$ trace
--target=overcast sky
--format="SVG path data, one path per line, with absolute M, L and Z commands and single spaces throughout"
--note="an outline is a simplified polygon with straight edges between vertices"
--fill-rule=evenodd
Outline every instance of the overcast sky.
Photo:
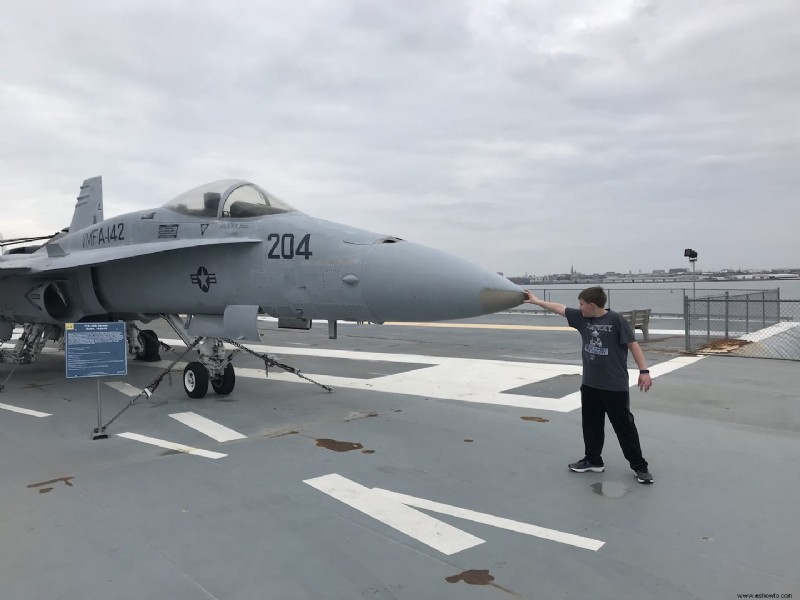
M 698 269 L 800 267 L 800 3 L 796 0 L 575 0 L 406 1 L 352 0 L 274 1 L 0 0 L 3 28 L 0 38 L 0 231 L 7 237 L 51 233 L 69 224 L 81 180 L 103 175 L 106 217 L 162 204 L 185 190 L 215 179 L 235 177 L 254 181 L 306 213 L 440 248 L 509 275 L 569 272 L 642 271 L 690 266 L 682 251 L 690 246 L 699 252 Z

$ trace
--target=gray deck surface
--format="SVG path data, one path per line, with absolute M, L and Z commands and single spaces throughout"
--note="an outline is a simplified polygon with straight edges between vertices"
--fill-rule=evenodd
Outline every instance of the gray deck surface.
M 447 599 L 451 598 L 736 599 L 738 594 L 761 593 L 800 597 L 798 492 L 800 488 L 800 405 L 797 362 L 709 356 L 657 377 L 649 394 L 632 389 L 632 407 L 656 484 L 638 485 L 608 425 L 603 474 L 574 474 L 565 465 L 583 456 L 579 409 L 568 412 L 477 402 L 458 392 L 481 363 L 457 361 L 455 369 L 435 368 L 437 358 L 504 361 L 499 370 L 579 367 L 579 337 L 573 331 L 340 324 L 338 340 L 328 340 L 324 325 L 305 332 L 278 330 L 267 321 L 264 343 L 282 349 L 270 353 L 312 377 L 340 379 L 333 393 L 277 375 L 249 377 L 243 367 L 260 368 L 257 358 L 237 356 L 237 387 L 229 397 L 186 398 L 178 372 L 149 399 L 135 404 L 109 428 L 109 440 L 89 440 L 96 421 L 97 383 L 94 379 L 65 380 L 63 354 L 44 353 L 36 365 L 18 367 L 0 397 L 0 403 L 51 414 L 41 418 L 0 409 L 0 599 L 33 599 Z M 367 489 L 360 498 L 389 511 L 402 504 L 367 490 L 378 488 L 470 511 L 471 519 L 410 505 L 406 512 L 428 516 L 484 541 L 448 555 L 304 482 L 336 474 Z M 578 390 L 579 376 L 555 371 L 555 376 L 541 380 L 510 379 L 496 399 L 562 398 Z M 169 416 L 192 411 L 247 437 L 221 443 Z M 642 345 L 652 366 L 682 358 L 683 337 L 665 333 Z M 465 322 L 517 326 L 565 326 L 564 319 L 503 313 Z M 523 523 L 604 542 L 597 551 L 527 534 Z M 126 431 L 227 455 L 218 459 L 182 453 L 118 436 Z M 158 365 L 130 362 L 126 382 L 141 389 L 158 374 Z M 129 398 L 102 383 L 103 416 L 111 416 Z M 469 570 L 486 570 L 494 578 L 487 586 L 446 580 Z M 316 443 L 322 439 L 361 444 L 361 448 L 338 453 Z M 405 355 L 407 360 L 350 355 L 330 356 L 326 350 Z M 428 373 L 431 380 L 411 388 L 410 379 Z M 12 367 L 0 363 L 0 383 Z M 513 520 L 508 529 L 498 527 L 499 519 Z M 475 513 L 492 516 L 477 523 Z

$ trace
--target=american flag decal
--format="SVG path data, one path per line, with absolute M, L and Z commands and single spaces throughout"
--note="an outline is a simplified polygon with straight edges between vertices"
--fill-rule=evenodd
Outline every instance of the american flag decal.
M 177 238 L 178 230 L 178 224 L 162 224 L 164 225 L 159 225 L 158 236 L 159 239 L 172 239 Z

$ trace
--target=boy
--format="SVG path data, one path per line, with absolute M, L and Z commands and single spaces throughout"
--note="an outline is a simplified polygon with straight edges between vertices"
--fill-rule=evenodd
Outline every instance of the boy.
M 582 423 L 586 457 L 568 467 L 575 472 L 604 472 L 604 464 L 601 454 L 604 442 L 604 426 L 606 413 L 615 431 L 624 455 L 641 484 L 653 484 L 653 478 L 642 455 L 638 433 L 630 407 L 629 382 L 627 368 L 627 357 L 629 348 L 639 369 L 638 388 L 646 392 L 651 388 L 652 382 L 644 355 L 628 322 L 620 317 L 616 312 L 605 309 L 607 297 L 602 287 L 593 287 L 583 290 L 578 296 L 580 309 L 568 308 L 563 304 L 543 301 L 527 289 L 525 301 L 566 317 L 570 326 L 578 330 L 583 340 L 583 380 L 581 388 Z

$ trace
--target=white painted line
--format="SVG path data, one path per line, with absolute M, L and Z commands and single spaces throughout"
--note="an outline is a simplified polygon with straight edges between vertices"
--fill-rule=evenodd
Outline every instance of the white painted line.
M 227 456 L 226 454 L 218 453 L 171 442 L 134 433 L 126 432 L 127 433 L 116 434 L 121 437 L 172 450 L 183 453 L 196 455 L 212 459 L 219 459 Z
M 402 504 L 456 517 L 540 538 L 594 551 L 598 550 L 606 543 L 601 541 L 552 529 L 544 528 L 539 526 L 444 504 L 393 492 L 379 488 L 373 488 L 374 492 L 385 497 L 402 503 Z
M 385 524 L 447 555 L 451 555 L 483 543 L 483 540 L 398 502 L 377 494 L 372 490 L 337 474 L 330 474 L 303 482 L 319 490 Z
M 63 354 L 63 350 L 56 347 L 50 346 L 46 346 L 41 350 L 42 354 Z M 16 346 L 16 341 L 11 341 L 0 344 L 1 348 L 7 350 L 13 350 Z
M 508 361 L 365 352 L 311 348 L 273 347 L 262 345 L 247 345 L 252 349 L 276 356 L 286 355 L 317 356 L 354 360 L 431 365 L 427 367 L 370 379 L 351 378 L 303 373 L 320 383 L 334 387 L 414 395 L 431 398 L 561 412 L 568 412 L 578 408 L 581 403 L 573 398 L 551 398 L 501 393 L 506 390 L 541 381 L 561 375 L 581 373 L 581 366 L 543 363 L 525 363 Z M 269 379 L 293 383 L 310 383 L 278 369 L 270 369 Z M 264 378 L 264 369 L 236 368 L 236 374 L 241 377 Z M 184 345 L 178 340 L 161 340 L 170 345 Z
M 553 363 L 526 362 L 366 352 L 312 348 L 275 347 L 263 345 L 247 345 L 254 351 L 267 352 L 272 356 L 290 355 L 326 357 L 353 360 L 430 365 L 425 367 L 369 379 L 353 378 L 303 373 L 319 383 L 333 387 L 412 395 L 424 397 L 556 412 L 570 412 L 580 407 L 580 393 L 576 392 L 559 398 L 553 398 L 504 393 L 504 391 L 547 380 L 558 376 L 582 374 L 582 366 Z M 678 357 L 651 367 L 651 377 L 657 377 L 702 359 L 702 357 Z M 311 384 L 293 375 L 276 368 L 270 370 L 269 379 L 283 382 Z M 264 379 L 264 370 L 259 368 L 236 368 L 239 377 Z M 637 385 L 638 371 L 630 371 L 631 386 Z M 162 340 L 169 345 L 183 345 L 181 340 Z
M 683 367 L 693 364 L 705 358 L 704 356 L 680 356 L 650 367 L 651 380 L 672 372 Z M 565 401 L 569 400 L 576 404 L 580 408 L 581 396 L 580 390 L 562 398 Z M 629 387 L 637 387 L 639 374 L 638 370 L 629 370 Z
M 169 416 L 190 427 L 220 442 L 242 439 L 246 439 L 246 436 L 193 412 L 186 412 L 170 414 Z
M 606 543 L 598 540 L 543 527 L 427 500 L 378 488 L 369 489 L 336 473 L 303 481 L 307 484 L 445 554 L 450 555 L 485 542 L 479 538 L 411 508 L 415 507 L 472 521 L 543 539 L 594 551 L 598 551 Z
M 0 409 L 6 410 L 8 411 L 35 417 L 43 418 L 44 417 L 52 416 L 51 414 L 23 408 L 18 407 L 6 404 L 0 403 Z
M 651 380 L 677 370 L 683 367 L 696 363 L 705 358 L 704 356 L 680 356 L 650 367 Z M 629 370 L 629 385 L 633 387 L 638 385 L 638 380 L 639 374 L 638 370 Z
M 771 326 L 748 334 L 742 335 L 739 339 L 753 342 L 766 340 L 768 338 L 793 329 L 800 326 L 800 322 L 782 322 Z
M 112 382 L 107 382 L 106 385 L 130 397 L 137 397 L 143 391 L 125 382 L 117 381 Z

